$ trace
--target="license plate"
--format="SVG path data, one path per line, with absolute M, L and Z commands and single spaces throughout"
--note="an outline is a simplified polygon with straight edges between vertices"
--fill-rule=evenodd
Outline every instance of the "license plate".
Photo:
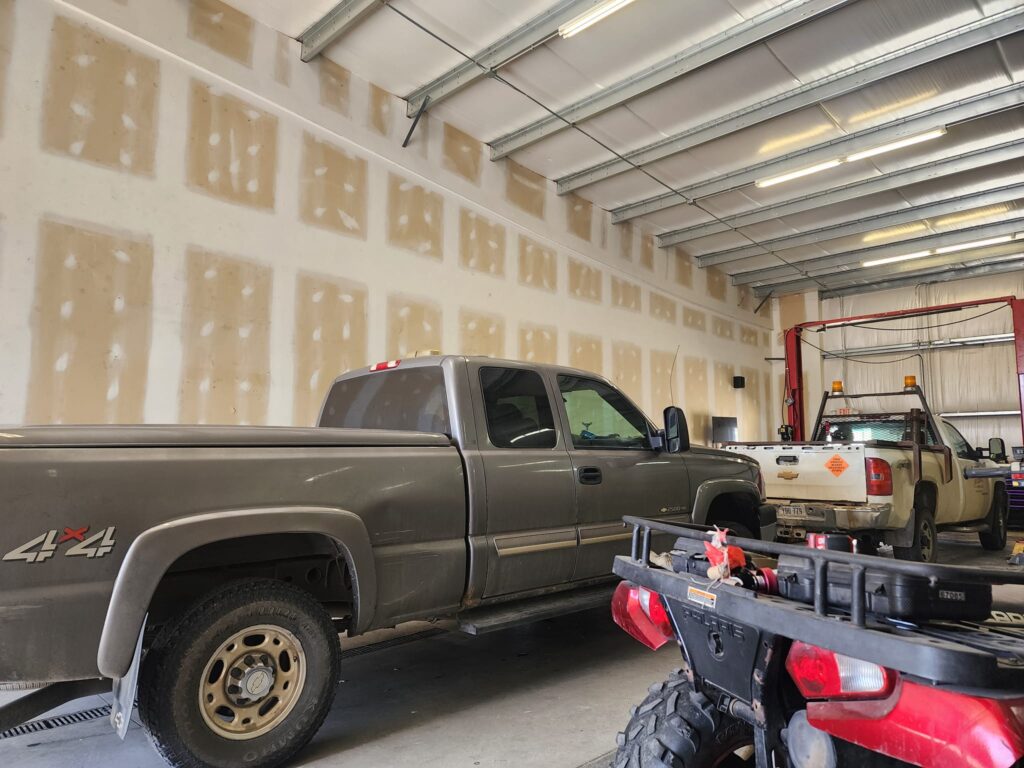
M 778 508 L 778 516 L 793 519 L 823 519 L 823 514 L 813 511 L 801 506 L 793 506 L 783 505 Z

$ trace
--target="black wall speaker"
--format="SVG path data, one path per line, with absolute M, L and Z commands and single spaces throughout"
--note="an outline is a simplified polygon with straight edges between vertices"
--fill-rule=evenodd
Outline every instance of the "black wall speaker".
M 733 376 L 733 389 L 741 389 L 745 388 L 745 377 L 741 376 Z

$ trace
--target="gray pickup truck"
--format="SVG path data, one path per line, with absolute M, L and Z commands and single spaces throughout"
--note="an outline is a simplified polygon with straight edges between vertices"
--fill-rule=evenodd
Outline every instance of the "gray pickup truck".
M 417 618 L 449 618 L 471 633 L 578 609 L 606 600 L 613 558 L 630 547 L 621 515 L 726 526 L 743 535 L 774 537 L 775 509 L 763 506 L 763 486 L 756 461 L 690 445 L 682 412 L 667 408 L 665 429 L 656 428 L 612 383 L 584 371 L 483 358 L 437 356 L 382 363 L 341 376 L 330 388 L 316 428 L 130 426 L 24 427 L 0 432 L 0 487 L 4 512 L 0 538 L 0 682 L 40 688 L 0 709 L 0 732 L 77 696 L 114 688 L 112 722 L 124 735 L 137 689 L 139 712 L 156 748 L 173 766 L 270 766 L 284 763 L 313 736 L 329 709 L 339 674 L 339 631 L 354 635 Z

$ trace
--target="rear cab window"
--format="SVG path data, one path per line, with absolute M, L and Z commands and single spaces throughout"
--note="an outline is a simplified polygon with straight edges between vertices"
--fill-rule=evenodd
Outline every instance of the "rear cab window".
M 319 423 L 320 427 L 396 430 L 445 434 L 452 435 L 443 370 L 440 366 L 431 365 L 372 372 L 335 382 L 326 399 Z
M 542 377 L 535 371 L 523 369 L 494 367 L 482 367 L 480 371 L 480 383 L 485 409 L 488 438 L 495 448 L 518 449 L 549 449 L 556 447 L 557 437 L 550 401 Z
M 872 441 L 909 442 L 913 441 L 912 424 L 909 414 L 899 413 L 897 414 L 874 414 L 824 415 L 812 440 L 819 442 L 861 442 Z M 924 429 L 922 445 L 933 446 L 940 444 L 929 424 Z

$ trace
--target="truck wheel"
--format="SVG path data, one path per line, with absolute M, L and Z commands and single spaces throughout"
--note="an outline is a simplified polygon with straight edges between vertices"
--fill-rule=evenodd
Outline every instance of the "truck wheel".
M 749 725 L 728 715 L 719 713 L 708 698 L 694 690 L 680 670 L 675 670 L 666 682 L 653 685 L 642 704 L 634 708 L 626 729 L 617 736 L 618 749 L 612 764 L 613 768 L 710 768 L 714 766 L 753 766 L 753 731 Z
M 1006 492 L 1000 487 L 995 490 L 987 521 L 991 530 L 984 532 L 979 532 L 979 538 L 981 545 L 985 550 L 996 551 L 1004 549 L 1007 543 L 1008 509 Z
M 331 706 L 339 673 L 340 650 L 338 635 L 322 606 L 305 592 L 289 585 L 266 578 L 229 583 L 203 597 L 161 630 L 144 659 L 138 694 L 140 716 L 157 751 L 175 768 L 226 768 L 279 766 L 290 760 L 317 732 Z
M 933 563 L 937 561 L 937 531 L 932 513 L 926 509 L 916 509 L 914 513 L 914 533 L 913 544 L 909 547 L 893 547 L 895 558 L 908 561 Z

